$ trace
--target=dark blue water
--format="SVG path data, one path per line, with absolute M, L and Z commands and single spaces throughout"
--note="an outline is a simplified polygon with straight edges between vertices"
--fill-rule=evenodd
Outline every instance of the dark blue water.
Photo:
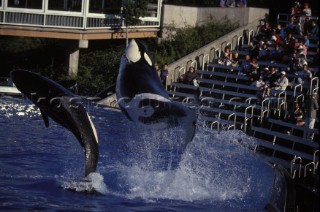
M 91 175 L 92 184 L 82 181 L 84 174 L 84 155 L 80 145 L 71 133 L 51 120 L 49 129 L 45 127 L 41 116 L 37 108 L 24 99 L 0 97 L 0 210 L 16 210 L 113 211 L 261 211 L 269 199 L 273 174 L 270 166 L 266 164 L 256 155 L 248 150 L 248 146 L 254 145 L 254 140 L 240 131 L 216 132 L 202 127 L 199 122 L 196 135 L 192 142 L 185 146 L 181 134 L 184 129 L 177 129 L 156 131 L 139 127 L 130 122 L 119 112 L 95 107 L 89 104 L 87 108 L 98 133 L 100 150 L 100 155 L 97 172 Z M 86 193 L 91 185 L 102 194 L 90 194 Z M 239 139 L 243 140 L 240 145 Z

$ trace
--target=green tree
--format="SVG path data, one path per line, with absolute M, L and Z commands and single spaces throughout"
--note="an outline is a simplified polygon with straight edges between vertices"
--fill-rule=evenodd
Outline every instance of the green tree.
M 123 3 L 123 8 L 122 15 L 124 23 L 126 27 L 126 45 L 128 45 L 128 28 L 131 26 L 137 25 L 137 24 L 141 23 L 140 17 L 145 17 L 147 14 L 147 9 L 148 1 L 146 0 L 124 0 Z

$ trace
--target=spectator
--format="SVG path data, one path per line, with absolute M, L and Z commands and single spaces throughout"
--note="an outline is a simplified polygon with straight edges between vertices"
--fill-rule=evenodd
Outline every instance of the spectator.
M 295 48 L 297 50 L 298 56 L 298 57 L 302 54 L 306 56 L 307 54 L 307 48 L 303 39 L 301 39 L 301 40 L 297 42 L 297 44 Z
M 163 67 L 160 72 L 160 78 L 163 85 L 164 86 L 166 86 L 166 82 L 168 73 L 168 65 L 166 64 L 164 64 Z
M 298 35 L 300 35 L 301 31 L 303 28 L 301 26 L 299 19 L 295 19 L 293 27 L 293 29 L 292 33 Z
M 237 52 L 235 52 L 232 58 L 231 66 L 234 67 L 238 67 L 239 65 L 239 53 Z
M 284 30 L 281 25 L 282 24 L 277 24 L 276 26 L 276 30 L 279 35 L 281 39 L 282 42 L 285 38 L 286 36 L 285 28 Z
M 251 61 L 250 65 L 251 71 L 250 75 L 253 76 L 253 75 L 257 75 L 259 74 L 258 72 L 259 66 L 258 62 L 256 58 L 253 58 Z
M 265 84 L 263 80 L 263 77 L 261 76 L 250 85 L 258 88 L 262 88 L 261 87 L 263 88 Z
M 180 76 L 179 81 L 186 84 L 197 86 L 199 86 L 198 81 L 199 77 L 195 71 L 195 68 L 191 66 L 190 68 L 189 66 L 189 69 L 185 74 Z
M 259 37 L 258 39 L 260 40 L 264 38 L 268 40 L 269 40 L 269 37 L 270 39 L 272 33 L 272 29 L 269 23 L 270 22 L 265 22 L 263 26 L 260 29 L 258 36 Z
M 275 67 L 271 67 L 271 72 L 266 76 L 265 81 L 265 87 L 264 92 L 262 96 L 264 97 L 262 98 L 267 97 L 271 96 L 270 95 L 270 92 L 273 87 L 275 87 L 275 83 L 278 79 L 278 75 L 277 75 Z
M 306 33 L 303 34 L 304 40 L 304 44 L 306 47 L 308 49 L 310 45 L 310 41 L 308 37 L 308 34 Z
M 240 69 L 241 67 L 241 74 L 246 75 L 250 73 L 251 65 L 250 55 L 246 55 L 245 58 L 245 60 L 241 62 Z
M 309 7 L 309 3 L 305 2 L 302 10 L 302 15 L 309 17 L 312 15 L 311 8 Z
M 309 35 L 316 36 L 320 35 L 319 34 L 319 29 L 317 25 L 315 20 L 313 20 L 312 23 L 309 33 Z
M 294 17 L 290 17 L 290 19 L 289 24 L 288 22 L 285 28 L 285 30 L 288 36 L 288 33 L 292 33 L 294 30 L 295 25 L 294 22 L 295 24 L 295 19 L 297 18 Z
M 230 8 L 236 7 L 236 3 L 235 0 L 228 0 L 226 4 L 227 7 L 232 7 Z
M 316 93 L 313 94 L 308 96 L 308 97 L 306 100 L 306 113 L 305 122 L 306 126 L 310 129 L 313 129 L 314 127 L 315 121 L 317 117 L 317 112 L 319 108 L 318 102 L 319 98 L 318 94 Z M 307 136 L 307 138 L 313 140 L 313 133 L 309 132 Z
M 224 50 L 224 53 L 227 58 L 228 56 L 228 60 L 231 61 L 232 61 L 232 53 L 229 46 L 226 46 Z
M 282 39 L 279 34 L 277 30 L 275 29 L 273 29 L 271 39 L 271 44 L 274 45 L 278 44 L 282 44 Z
M 284 40 L 283 45 L 284 43 L 284 47 L 286 51 L 291 52 L 294 50 L 295 39 L 292 34 L 293 33 L 289 32 Z
M 258 100 L 258 104 L 259 103 L 263 100 L 264 91 L 264 87 L 265 83 L 263 81 L 261 76 L 260 78 L 251 84 L 251 86 L 253 86 L 259 88 L 258 92 L 257 92 L 256 96 Z
M 155 70 L 158 76 L 160 77 L 161 70 L 158 64 L 155 64 Z
M 310 30 L 312 27 L 312 22 L 309 17 L 306 17 L 303 27 L 303 33 L 308 35 L 310 31 Z
M 278 44 L 276 44 L 274 49 L 270 51 L 270 59 L 272 60 L 276 60 L 274 61 L 280 62 L 282 59 L 283 54 L 283 50 L 282 50 L 280 45 Z
M 296 16 L 301 14 L 301 6 L 300 2 L 296 1 L 295 0 L 293 7 L 291 9 L 291 16 Z
M 296 34 L 300 34 L 301 28 L 300 24 L 298 19 L 294 17 L 291 17 L 290 20 L 289 24 L 287 24 L 286 29 L 287 34 L 289 33 Z
M 220 7 L 226 7 L 226 0 L 220 0 Z
M 304 25 L 306 21 L 307 16 L 308 17 L 311 17 L 311 8 L 309 7 L 309 3 L 305 2 L 307 3 L 304 3 L 304 5 L 301 11 L 300 21 L 301 25 L 301 29 L 304 29 Z
M 304 66 L 303 64 L 303 71 L 301 75 L 298 79 L 298 82 L 303 85 L 303 88 L 308 89 L 310 88 L 311 84 L 312 74 L 308 67 L 309 66 L 305 64 Z
M 260 46 L 262 47 L 262 46 L 264 42 L 262 41 L 261 41 L 255 45 L 249 52 L 251 58 L 257 58 L 259 56 Z
M 299 60 L 298 60 L 296 52 L 295 51 L 290 55 L 288 63 L 288 67 L 290 68 L 290 72 L 294 72 L 297 71 L 298 63 L 299 65 Z
M 271 95 L 276 94 L 276 91 L 285 91 L 288 85 L 289 84 L 288 79 L 286 76 L 286 72 L 285 71 L 281 71 L 280 76 L 274 84 L 274 86 L 271 91 Z
M 268 75 L 271 73 L 269 69 L 269 67 L 265 67 L 263 70 L 262 74 L 261 75 L 263 81 L 266 82 L 267 80 Z
M 236 4 L 237 7 L 242 8 L 247 7 L 247 0 L 238 0 Z
M 300 54 L 299 56 L 297 55 L 298 56 L 298 60 L 297 71 L 301 71 L 303 70 L 303 66 L 306 65 L 308 65 L 308 63 L 304 54 Z
M 222 65 L 231 65 L 231 61 L 229 56 L 227 52 L 223 53 L 223 56 L 218 59 L 218 63 Z
M 260 60 L 264 60 L 262 61 L 267 60 L 269 59 L 269 57 L 270 51 L 266 43 L 263 43 L 262 47 L 260 47 L 259 52 L 258 59 Z
M 250 64 L 250 69 L 251 69 L 249 74 L 248 74 L 250 78 L 248 79 L 252 82 L 256 81 L 259 77 L 259 64 L 257 63 L 257 59 L 255 58 L 253 58 Z
M 293 123 L 298 126 L 303 126 L 305 124 L 304 117 L 304 112 L 302 108 L 300 106 L 298 102 L 294 102 L 293 108 L 290 110 L 285 119 L 291 123 Z M 286 133 L 290 134 L 292 133 L 292 128 L 291 130 Z

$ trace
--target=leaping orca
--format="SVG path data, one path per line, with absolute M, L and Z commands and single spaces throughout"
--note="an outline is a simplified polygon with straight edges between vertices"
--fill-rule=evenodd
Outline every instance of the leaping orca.
M 90 173 L 95 172 L 99 155 L 98 140 L 96 130 L 84 107 L 81 103 L 81 99 L 59 84 L 47 78 L 32 72 L 23 70 L 16 70 L 11 72 L 11 77 L 17 89 L 21 91 L 22 94 L 32 101 L 35 105 L 39 107 L 41 113 L 46 127 L 49 127 L 49 117 L 53 120 L 72 132 L 80 143 L 84 150 L 85 156 L 85 176 L 88 176 Z
M 134 122 L 160 129 L 163 129 L 179 125 L 183 125 L 186 130 L 186 137 L 187 141 L 191 141 L 194 135 L 195 129 L 196 111 L 187 107 L 179 102 L 172 101 L 163 86 L 156 72 L 154 64 L 146 47 L 141 43 L 132 39 L 125 51 L 121 59 L 120 67 L 116 84 L 116 95 L 119 107 L 128 119 Z

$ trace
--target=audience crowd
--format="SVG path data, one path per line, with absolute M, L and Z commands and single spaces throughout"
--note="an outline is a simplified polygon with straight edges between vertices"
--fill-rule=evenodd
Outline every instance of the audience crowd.
M 318 98 L 318 94 L 314 92 L 311 82 L 314 76 L 310 70 L 310 64 L 317 64 L 319 56 L 319 36 L 318 19 L 311 16 L 312 11 L 308 3 L 301 4 L 295 1 L 290 12 L 290 19 L 285 26 L 278 23 L 274 28 L 266 20 L 251 43 L 246 48 L 239 51 L 232 51 L 227 45 L 216 62 L 220 64 L 237 68 L 237 74 L 247 76 L 249 79 L 248 84 L 257 87 L 259 91 L 257 94 L 261 101 L 266 98 L 272 97 L 286 90 L 289 85 L 292 87 L 301 84 L 306 99 Z M 288 107 L 293 109 L 286 113 L 285 119 L 299 126 L 307 125 L 312 130 L 315 118 L 310 119 L 311 110 L 318 111 L 318 105 L 307 100 L 302 102 L 289 102 Z M 198 86 L 198 77 L 193 67 L 190 67 L 189 71 L 180 77 L 179 82 Z M 247 4 L 247 0 L 220 0 L 220 7 L 245 7 Z M 317 44 L 311 44 L 311 39 L 317 40 Z M 240 51 L 244 55 L 244 59 L 239 58 Z M 263 66 L 258 64 L 262 62 L 266 62 Z M 277 66 L 273 64 L 283 64 L 283 66 Z M 229 70 L 234 73 L 235 68 Z M 310 104 L 314 106 L 310 110 Z

